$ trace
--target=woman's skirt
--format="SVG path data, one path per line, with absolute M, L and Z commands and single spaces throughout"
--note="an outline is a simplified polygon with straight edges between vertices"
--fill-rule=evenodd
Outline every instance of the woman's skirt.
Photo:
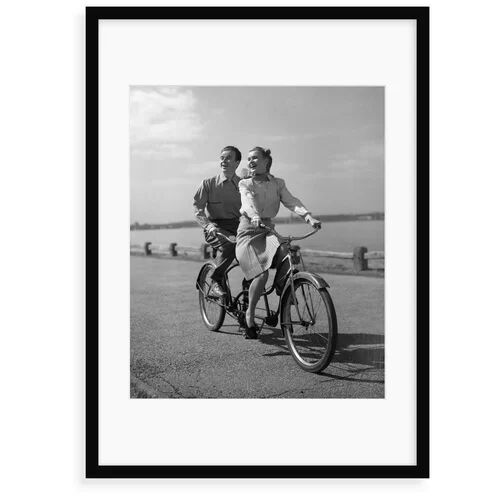
M 268 233 L 266 229 L 254 227 L 246 216 L 241 216 L 237 233 L 236 250 L 236 256 L 246 280 L 250 280 L 261 274 L 270 268 L 275 254 L 279 246 L 279 242 L 276 236 Z M 270 219 L 262 219 L 262 223 L 270 227 L 275 227 Z

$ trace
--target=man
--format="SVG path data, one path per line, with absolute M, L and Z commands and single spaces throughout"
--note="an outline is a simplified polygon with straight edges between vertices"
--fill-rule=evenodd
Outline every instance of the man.
M 203 180 L 194 196 L 194 207 L 196 220 L 204 230 L 205 239 L 207 243 L 220 245 L 216 260 L 216 268 L 213 273 L 212 278 L 213 282 L 212 293 L 220 297 L 226 294 L 222 287 L 224 274 L 232 262 L 235 256 L 235 245 L 222 238 L 217 236 L 217 232 L 230 236 L 235 236 L 238 228 L 241 204 L 241 199 L 238 187 L 240 179 L 235 173 L 241 159 L 241 152 L 235 146 L 227 146 L 221 150 L 220 159 L 221 172 L 216 176 Z M 209 213 L 207 217 L 205 210 Z

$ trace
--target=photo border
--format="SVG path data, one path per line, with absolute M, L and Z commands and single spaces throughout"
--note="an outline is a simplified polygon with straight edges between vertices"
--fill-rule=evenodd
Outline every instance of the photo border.
M 429 478 L 429 7 L 86 7 L 86 13 L 86 198 L 86 359 L 85 364 L 86 424 L 86 478 L 92 478 Z M 340 20 L 416 20 L 416 166 L 416 212 L 417 216 L 416 299 L 417 325 L 416 360 L 416 465 L 319 466 L 237 465 L 198 466 L 99 465 L 98 458 L 99 429 L 98 424 L 99 374 L 98 370 L 99 302 L 99 219 L 99 183 L 98 172 L 99 102 L 98 89 L 99 83 L 98 60 L 99 42 L 98 33 L 100 20 L 119 20 L 213 20 L 217 19 L 252 20 L 308 20 L 317 19 Z

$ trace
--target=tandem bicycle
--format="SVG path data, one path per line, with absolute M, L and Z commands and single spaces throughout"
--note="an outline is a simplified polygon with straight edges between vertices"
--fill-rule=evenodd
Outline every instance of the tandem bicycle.
M 335 353 L 338 333 L 337 320 L 334 304 L 328 290 L 329 286 L 325 279 L 318 274 L 299 269 L 299 263 L 304 268 L 302 257 L 298 248 L 291 243 L 307 238 L 318 232 L 317 228 L 303 236 L 283 236 L 272 228 L 262 225 L 262 227 L 276 236 L 285 252 L 283 261 L 288 260 L 288 272 L 279 292 L 274 282 L 262 295 L 264 303 L 264 316 L 256 315 L 255 318 L 261 320 L 260 331 L 265 324 L 273 328 L 280 324 L 281 332 L 294 359 L 302 369 L 314 373 L 319 373 L 329 365 Z M 245 325 L 245 314 L 248 302 L 248 290 L 250 282 L 244 279 L 240 290 L 231 291 L 228 274 L 239 265 L 236 261 L 228 268 L 224 276 L 223 288 L 226 293 L 221 298 L 211 294 L 212 281 L 211 276 L 216 266 L 212 261 L 202 265 L 196 283 L 199 294 L 199 301 L 201 316 L 206 327 L 212 331 L 217 331 L 222 327 L 226 314 L 235 319 L 242 329 Z M 279 298 L 277 310 L 271 310 L 268 297 L 275 291 Z M 221 233 L 217 235 L 235 244 L 235 237 L 228 237 Z

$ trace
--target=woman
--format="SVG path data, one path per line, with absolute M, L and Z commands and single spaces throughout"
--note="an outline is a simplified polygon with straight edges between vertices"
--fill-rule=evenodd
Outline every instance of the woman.
M 275 254 L 279 246 L 278 239 L 259 225 L 274 226 L 271 219 L 277 215 L 280 207 L 280 202 L 289 209 L 302 217 L 313 227 L 321 227 L 320 221 L 313 218 L 311 214 L 300 201 L 289 192 L 283 179 L 276 178 L 269 173 L 272 163 L 271 150 L 260 147 L 255 147 L 249 151 L 248 162 L 249 178 L 244 179 L 239 182 L 239 188 L 242 204 L 240 222 L 237 233 L 236 255 L 246 280 L 252 280 L 249 290 L 249 301 L 246 313 L 246 333 L 245 338 L 257 338 L 257 332 L 254 319 L 256 305 L 265 288 L 268 276 L 268 270 L 271 266 Z

